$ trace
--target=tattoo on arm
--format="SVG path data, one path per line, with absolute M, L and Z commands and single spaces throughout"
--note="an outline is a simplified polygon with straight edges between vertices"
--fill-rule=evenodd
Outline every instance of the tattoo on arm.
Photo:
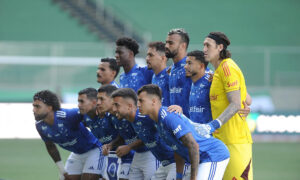
M 61 158 L 59 152 L 56 146 L 53 142 L 49 141 L 45 142 L 46 147 L 49 154 L 55 163 L 56 162 L 61 160 Z
M 236 114 L 241 107 L 241 97 L 240 90 L 235 90 L 237 91 L 228 92 L 227 94 L 227 98 L 229 102 L 229 104 L 225 110 L 223 112 L 217 119 L 218 119 L 223 122 L 221 123 L 224 124 L 231 118 Z
M 197 143 L 193 137 L 191 133 L 188 133 L 186 134 L 180 138 L 180 139 L 183 144 L 183 145 L 187 147 L 189 152 L 189 156 L 191 163 L 191 179 L 195 179 L 196 178 L 199 164 L 199 147 Z

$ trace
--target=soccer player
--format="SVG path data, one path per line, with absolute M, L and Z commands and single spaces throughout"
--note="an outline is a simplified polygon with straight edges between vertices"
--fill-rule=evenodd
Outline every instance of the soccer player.
M 189 44 L 189 37 L 187 32 L 183 29 L 173 29 L 168 32 L 168 34 L 165 47 L 166 51 L 166 58 L 172 58 L 174 64 L 172 65 L 169 79 L 170 99 L 170 105 L 177 105 L 181 106 L 183 110 L 183 114 L 189 117 L 189 97 L 192 80 L 185 76 L 185 71 L 184 66 L 186 62 L 187 49 Z
M 183 165 L 185 161 L 191 164 L 191 175 L 190 179 L 195 180 L 207 180 L 211 179 L 218 180 L 222 180 L 223 174 L 229 160 L 229 153 L 227 147 L 218 139 L 211 137 L 204 137 L 197 134 L 193 125 L 190 124 L 190 120 L 182 114 L 167 111 L 167 108 L 161 105 L 161 89 L 156 85 L 149 84 L 144 86 L 138 90 L 139 109 L 142 114 L 149 115 L 151 119 L 157 123 L 157 128 L 161 136 L 170 147 L 178 154 L 175 156 L 177 172 L 177 179 L 181 179 L 183 170 Z
M 211 121 L 212 119 L 210 103 L 209 98 L 209 94 L 211 83 L 209 80 L 209 76 L 210 76 L 206 71 L 208 63 L 209 62 L 206 62 L 204 58 L 204 54 L 202 51 L 194 50 L 196 51 L 192 51 L 187 54 L 186 64 L 184 67 L 186 72 L 186 76 L 191 78 L 192 82 L 193 82 L 191 88 L 189 99 L 189 111 L 190 119 L 194 122 L 198 123 L 205 124 Z
M 83 180 L 98 180 L 104 169 L 105 165 L 105 157 L 102 155 L 101 144 L 93 134 L 87 130 L 81 122 L 83 117 L 82 116 L 77 108 L 71 109 L 64 109 L 60 108 L 60 103 L 57 96 L 49 90 L 44 90 L 36 93 L 33 97 L 33 111 L 36 122 L 36 128 L 42 139 L 45 143 L 47 150 L 49 154 L 56 164 L 59 170 L 60 175 L 60 179 Z M 65 169 L 59 153 L 54 143 L 71 152 L 66 163 Z
M 147 67 L 140 67 L 136 64 L 135 59 L 135 55 L 138 54 L 139 50 L 139 46 L 135 40 L 127 37 L 122 37 L 124 38 L 119 38 L 116 42 L 116 46 L 115 55 L 118 66 L 122 66 L 125 72 L 120 75 L 120 87 L 123 88 L 131 88 L 135 90 L 136 91 L 142 86 L 146 84 L 150 84 L 152 79 L 153 71 L 148 69 Z
M 100 64 L 98 65 L 97 76 L 97 82 L 102 84 L 103 85 L 109 84 L 113 85 L 117 87 L 119 87 L 119 85 L 115 82 L 115 78 L 116 78 L 119 72 L 120 67 L 117 64 L 115 59 L 113 58 L 102 58 Z
M 111 102 L 108 102 L 107 106 L 103 105 L 101 100 L 104 96 L 105 91 L 106 87 L 110 87 L 110 89 L 118 89 L 112 85 L 102 85 L 99 89 L 100 93 L 98 93 L 96 89 L 92 88 L 88 88 L 81 90 L 78 94 L 78 106 L 80 110 L 80 113 L 84 115 L 83 122 L 86 126 L 90 128 L 91 131 L 94 135 L 103 145 L 111 142 L 118 137 L 119 134 L 117 128 L 116 130 L 114 124 L 111 120 L 113 115 L 105 111 L 110 105 L 111 107 Z M 120 173 L 117 177 L 122 180 L 128 179 L 129 170 L 133 155 L 132 151 L 121 158 Z M 98 116 L 95 109 L 101 105 L 102 111 L 98 111 Z M 103 176 L 105 179 L 109 179 L 109 178 L 106 172 Z M 104 169 L 107 170 L 108 166 Z M 100 98 L 97 100 L 97 96 Z M 104 111 L 103 108 L 107 108 Z
M 103 154 L 107 155 L 110 150 L 116 148 L 116 153 L 120 158 L 127 154 L 132 150 L 135 150 L 134 156 L 131 165 L 129 173 L 128 179 L 150 179 L 155 171 L 156 167 L 156 160 L 146 147 L 138 137 L 131 124 L 131 123 L 124 119 L 117 119 L 115 115 L 110 115 L 110 119 L 119 133 L 119 136 L 108 144 L 103 145 Z M 99 88 L 97 97 L 98 99 L 98 105 L 97 110 L 98 108 L 100 113 L 107 112 L 111 114 L 114 114 L 113 109 L 113 101 L 111 95 L 117 88 L 110 85 L 107 85 Z M 125 144 L 121 141 L 124 140 Z M 121 175 L 123 175 L 121 170 Z
M 169 79 L 169 75 L 167 71 L 168 70 L 167 65 L 167 60 L 168 60 L 165 55 L 165 43 L 161 42 L 152 42 L 148 44 L 148 48 L 147 53 L 146 60 L 148 68 L 153 70 L 154 74 L 152 78 L 152 84 L 155 84 L 159 86 L 162 90 L 162 105 L 165 106 L 170 106 L 170 100 Z
M 159 180 L 172 180 L 176 178 L 176 170 L 174 158 L 174 153 L 172 149 L 163 141 L 158 132 L 156 128 L 153 120 L 151 120 L 149 116 L 141 115 L 137 107 L 137 95 L 132 89 L 128 88 L 119 89 L 112 94 L 112 97 L 114 102 L 115 112 L 121 117 L 126 119 L 132 123 L 133 128 L 145 145 L 160 162 L 162 166 L 156 171 L 152 179 Z M 137 178 L 140 179 L 146 179 L 144 178 Z
M 216 128 L 219 131 L 214 133 L 215 137 L 223 141 L 227 146 L 230 152 L 231 158 L 223 178 L 226 180 L 233 180 L 246 179 L 251 180 L 253 179 L 252 156 L 252 138 L 245 117 L 241 116 L 238 112 L 243 106 L 242 102 L 246 100 L 247 92 L 244 76 L 237 64 L 230 58 L 232 54 L 226 49 L 230 45 L 230 41 L 224 33 L 220 32 L 212 32 L 205 38 L 203 51 L 206 60 L 214 66 L 215 70 L 210 91 L 210 101 L 213 120 L 209 125 L 212 133 Z

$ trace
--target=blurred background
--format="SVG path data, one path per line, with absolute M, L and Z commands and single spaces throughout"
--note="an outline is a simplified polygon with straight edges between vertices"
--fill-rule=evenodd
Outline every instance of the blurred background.
M 300 179 L 300 66 L 300 11 L 300 0 L 267 0 L 263 1 L 255 0 L 249 1 L 229 0 L 225 1 L 213 0 L 209 1 L 191 0 L 186 1 L 174 0 L 154 0 L 150 1 L 130 0 L 28 0 L 24 1 L 12 0 L 0 0 L 0 179 L 57 179 L 57 173 L 54 164 L 48 155 L 35 129 L 31 103 L 33 94 L 37 91 L 44 89 L 49 89 L 58 93 L 65 107 L 76 107 L 77 92 L 86 87 L 97 88 L 101 85 L 96 82 L 96 71 L 101 57 L 114 57 L 115 45 L 115 40 L 123 36 L 130 36 L 137 40 L 140 45 L 140 52 L 137 56 L 137 62 L 141 65 L 145 64 L 147 44 L 152 41 L 165 41 L 168 31 L 173 28 L 183 28 L 189 33 L 190 39 L 189 51 L 203 48 L 202 42 L 210 31 L 223 31 L 231 41 L 229 49 L 232 53 L 232 57 L 240 67 L 244 74 L 248 90 L 253 100 L 251 107 L 252 112 L 247 119 L 255 142 L 253 146 L 254 179 Z M 68 152 L 62 151 L 63 157 L 67 158 Z M 169 66 L 173 63 L 169 60 Z

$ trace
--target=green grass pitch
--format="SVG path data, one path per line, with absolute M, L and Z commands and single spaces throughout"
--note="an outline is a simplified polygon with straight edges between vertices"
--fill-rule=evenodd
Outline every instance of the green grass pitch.
M 58 179 L 58 172 L 52 160 L 48 154 L 42 140 L 19 140 L 15 139 L 11 140 L 2 140 L 0 142 L 0 180 L 51 180 Z M 253 146 L 253 156 L 254 176 L 254 180 L 300 180 L 300 143 L 255 143 Z M 65 161 L 69 153 L 66 151 L 59 148 L 62 159 Z

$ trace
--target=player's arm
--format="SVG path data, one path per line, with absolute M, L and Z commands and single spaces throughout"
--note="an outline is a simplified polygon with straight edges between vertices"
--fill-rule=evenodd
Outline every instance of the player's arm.
M 183 174 L 185 162 L 185 160 L 175 152 L 174 153 L 174 157 L 176 165 L 176 179 L 178 180 L 183 179 Z
M 110 150 L 114 148 L 124 144 L 124 140 L 119 134 L 116 138 L 109 143 L 108 144 L 104 144 L 102 147 L 102 151 L 104 155 L 108 155 Z
M 46 148 L 49 154 L 55 163 L 59 171 L 60 175 L 60 179 L 63 179 L 64 175 L 66 175 L 66 172 L 65 171 L 63 161 L 62 163 L 61 158 L 58 150 L 56 146 L 53 142 L 49 141 L 45 141 Z
M 144 143 L 139 139 L 138 139 L 133 142 L 127 145 L 122 145 L 117 148 L 116 153 L 118 157 L 121 157 L 127 154 L 132 150 L 133 150 L 142 146 L 144 146 Z
M 197 143 L 193 137 L 191 133 L 188 133 L 184 135 L 180 138 L 180 140 L 183 144 L 185 146 L 188 148 L 189 155 L 191 166 L 191 180 L 192 180 L 196 179 L 198 170 L 199 162 L 199 147 Z

